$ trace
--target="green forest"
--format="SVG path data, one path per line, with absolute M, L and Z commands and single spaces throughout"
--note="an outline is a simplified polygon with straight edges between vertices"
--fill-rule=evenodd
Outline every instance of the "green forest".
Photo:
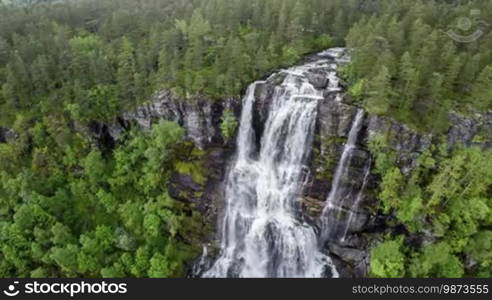
M 458 43 L 445 34 L 457 18 L 475 10 L 492 25 L 492 1 L 322 0 L 138 0 L 0 1 L 0 127 L 15 131 L 15 138 L 7 143 L 0 143 L 0 277 L 183 277 L 201 250 L 200 242 L 208 229 L 197 209 L 191 204 L 174 199 L 167 193 L 171 174 L 187 169 L 199 182 L 204 176 L 200 163 L 203 151 L 184 139 L 184 130 L 174 122 L 161 121 L 148 132 L 134 129 L 125 134 L 123 141 L 113 147 L 99 147 L 78 129 L 94 121 L 107 122 L 147 101 L 159 90 L 168 90 L 185 102 L 200 96 L 213 101 L 230 97 L 241 97 L 248 85 L 280 68 L 294 64 L 305 55 L 333 47 L 346 47 L 352 50 L 352 61 L 341 70 L 351 100 L 372 114 L 393 118 L 420 132 L 442 135 L 449 128 L 447 115 L 452 110 L 468 116 L 492 110 L 492 30 L 470 43 Z M 421 155 L 418 167 L 409 175 L 402 174 L 385 136 L 370 141 L 377 172 L 381 179 L 378 195 L 382 212 L 393 216 L 391 225 L 402 229 L 400 234 L 389 235 L 371 250 L 370 277 L 492 277 L 492 152 L 483 149 L 462 147 L 450 151 L 444 142 Z M 422 248 L 414 248 L 405 238 L 410 233 L 432 234 L 432 238 Z M 237 122 L 229 112 L 224 114 L 222 129 L 226 138 L 233 138 Z M 473 268 L 465 268 L 472 261 L 477 263 Z

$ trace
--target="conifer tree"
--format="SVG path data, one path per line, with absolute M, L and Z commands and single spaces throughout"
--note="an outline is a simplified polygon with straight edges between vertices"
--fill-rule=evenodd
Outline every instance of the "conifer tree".
M 449 94 L 450 94 L 454 93 L 457 83 L 458 76 L 462 66 L 462 62 L 460 57 L 456 56 L 450 64 L 448 65 L 444 75 L 444 82 L 445 92 Z
M 400 89 L 400 99 L 401 103 L 399 107 L 401 112 L 410 112 L 418 92 L 419 74 L 418 70 L 414 67 L 410 53 L 407 51 L 402 57 L 400 65 L 399 77 L 401 82 Z
M 369 83 L 368 90 L 368 97 L 366 100 L 366 106 L 368 110 L 372 113 L 377 114 L 384 114 L 388 112 L 390 108 L 393 93 L 390 79 L 390 75 L 388 69 L 384 66 L 382 66 L 377 76 Z
M 120 52 L 118 56 L 118 68 L 116 76 L 117 80 L 119 95 L 123 102 L 127 104 L 134 105 L 136 99 L 135 90 L 135 80 L 136 66 L 133 47 L 128 39 L 124 38 L 121 44 L 121 48 Z
M 471 93 L 471 87 L 477 76 L 480 70 L 480 62 L 481 56 L 479 53 L 469 58 L 465 64 L 461 73 L 460 71 L 459 78 L 460 92 L 467 94 Z
M 471 98 L 473 103 L 476 103 L 480 108 L 485 109 L 492 109 L 492 64 L 483 69 L 479 76 L 475 82 Z
M 288 23 L 286 27 L 286 36 L 288 41 L 294 44 L 294 48 L 301 50 L 302 44 L 302 40 L 304 28 L 302 23 L 304 14 L 304 10 L 306 6 L 303 2 L 298 0 L 295 5 L 289 18 Z

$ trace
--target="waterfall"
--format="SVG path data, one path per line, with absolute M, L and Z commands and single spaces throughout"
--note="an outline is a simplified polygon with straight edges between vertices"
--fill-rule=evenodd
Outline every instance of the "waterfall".
M 356 209 L 364 199 L 364 191 L 369 180 L 372 161 L 357 146 L 364 122 L 365 114 L 362 109 L 358 109 L 353 119 L 352 124 L 332 181 L 332 187 L 320 217 L 320 228 L 316 229 L 312 224 L 305 221 L 300 203 L 304 187 L 310 176 L 309 158 L 317 119 L 319 101 L 342 101 L 343 95 L 337 75 L 338 64 L 346 63 L 350 58 L 341 47 L 319 53 L 316 61 L 281 71 L 283 77 L 277 73 L 265 81 L 258 81 L 249 86 L 244 97 L 238 133 L 236 154 L 228 169 L 225 181 L 225 209 L 220 225 L 220 250 L 214 261 L 205 259 L 210 250 L 206 248 L 199 263 L 201 270 L 196 273 L 204 277 L 246 277 L 250 278 L 273 277 L 338 277 L 338 273 L 330 258 L 324 251 L 326 241 L 342 242 L 354 227 L 350 224 L 359 220 Z M 268 110 L 261 134 L 255 131 L 254 120 L 256 95 L 261 85 L 274 85 L 274 89 L 268 100 Z M 328 79 L 325 89 L 316 89 L 311 82 L 321 87 L 320 73 Z M 277 78 L 283 78 L 280 85 Z M 326 97 L 329 93 L 335 97 Z
M 367 184 L 371 169 L 372 161 L 372 159 L 369 159 L 365 167 L 363 180 L 362 185 L 359 191 L 355 200 L 354 205 L 355 208 L 359 207 L 360 204 L 363 198 L 363 194 L 365 190 Z M 345 225 L 345 230 L 343 231 L 343 235 L 341 239 L 342 243 L 344 241 L 348 233 L 350 226 L 353 221 L 355 216 L 355 213 L 352 209 L 349 213 L 349 217 L 348 220 Z
M 347 168 L 348 163 L 351 157 L 351 153 L 354 148 L 357 141 L 358 135 L 360 131 L 364 115 L 364 110 L 359 109 L 354 120 L 351 130 L 350 130 L 348 139 L 346 144 L 345 144 L 339 164 L 337 167 L 334 178 L 331 191 L 327 199 L 327 208 L 328 208 L 334 205 L 334 201 L 340 196 L 341 189 L 340 182 Z
M 322 242 L 331 239 L 344 239 L 353 216 L 353 211 L 342 206 L 346 199 L 354 198 L 354 187 L 343 184 L 343 180 L 347 175 L 352 154 L 356 146 L 357 140 L 363 124 L 364 116 L 364 111 L 360 108 L 356 114 L 349 133 L 348 139 L 345 145 L 338 165 L 332 183 L 332 187 L 321 216 L 322 232 Z M 363 185 L 358 191 L 355 202 L 360 202 L 370 169 L 370 164 L 365 172 Z M 340 222 L 340 219 L 350 220 L 347 222 Z M 344 214 L 349 217 L 342 218 Z
M 210 269 L 203 274 L 204 277 L 338 277 L 330 258 L 319 250 L 317 236 L 313 228 L 300 218 L 299 205 L 298 201 L 303 187 L 303 175 L 312 144 L 317 112 L 318 101 L 324 100 L 322 91 L 316 90 L 304 75 L 309 69 L 327 63 L 319 61 L 314 63 L 291 68 L 283 72 L 287 75 L 280 86 L 276 86 L 260 143 L 260 149 L 256 149 L 252 120 L 255 91 L 259 82 L 252 84 L 248 89 L 243 101 L 243 107 L 237 141 L 237 154 L 227 176 L 225 189 L 226 207 L 221 229 L 221 247 L 219 256 Z

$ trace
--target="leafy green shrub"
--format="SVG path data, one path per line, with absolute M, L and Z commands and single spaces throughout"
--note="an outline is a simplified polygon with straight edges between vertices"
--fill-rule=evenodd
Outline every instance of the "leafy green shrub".
M 403 277 L 405 274 L 405 265 L 406 257 L 403 251 L 403 236 L 399 236 L 399 237 L 388 239 L 371 249 L 370 258 L 370 272 L 372 276 L 383 278 L 394 278 Z
M 220 126 L 222 134 L 225 140 L 230 140 L 234 135 L 238 126 L 238 122 L 234 114 L 231 110 L 227 109 L 225 110 L 224 110 L 221 118 L 221 122 Z

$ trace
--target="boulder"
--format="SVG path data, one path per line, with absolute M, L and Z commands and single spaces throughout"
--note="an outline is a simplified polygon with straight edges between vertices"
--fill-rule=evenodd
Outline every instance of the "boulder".
M 307 74 L 308 81 L 317 89 L 325 89 L 328 85 L 329 81 L 327 76 L 326 73 L 320 72 L 312 72 Z

